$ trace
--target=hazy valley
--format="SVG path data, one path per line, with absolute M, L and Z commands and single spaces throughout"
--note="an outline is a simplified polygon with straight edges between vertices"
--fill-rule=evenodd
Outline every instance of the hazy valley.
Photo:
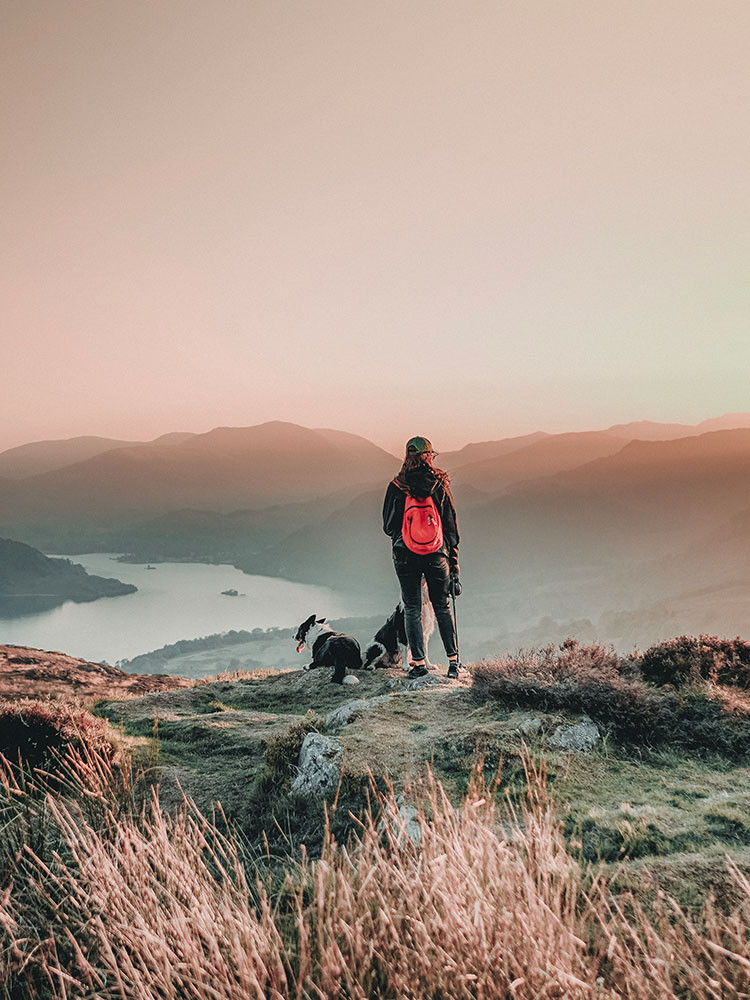
M 459 611 L 468 654 L 509 649 L 524 642 L 543 642 L 563 633 L 615 643 L 625 651 L 686 630 L 737 634 L 744 629 L 750 597 L 747 558 L 750 548 L 750 417 L 737 413 L 695 426 L 641 423 L 582 433 L 529 435 L 468 445 L 437 459 L 451 472 L 462 537 L 461 560 L 465 590 Z M 58 553 L 119 552 L 139 562 L 184 561 L 230 563 L 249 574 L 279 577 L 353 594 L 366 614 L 386 615 L 397 599 L 388 541 L 381 531 L 380 512 L 385 485 L 398 469 L 398 459 L 358 436 L 273 422 L 250 428 L 220 428 L 205 434 L 172 434 L 144 444 L 93 439 L 39 443 L 0 453 L 0 536 Z

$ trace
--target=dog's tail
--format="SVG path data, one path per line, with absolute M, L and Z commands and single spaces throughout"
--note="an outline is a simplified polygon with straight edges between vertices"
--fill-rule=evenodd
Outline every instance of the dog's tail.
M 365 651 L 362 665 L 363 669 L 373 669 L 377 660 L 386 652 L 385 648 L 382 643 L 373 640 L 367 647 Z

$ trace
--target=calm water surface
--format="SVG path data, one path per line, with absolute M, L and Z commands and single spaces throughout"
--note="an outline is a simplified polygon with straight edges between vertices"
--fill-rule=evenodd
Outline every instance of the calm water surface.
M 232 630 L 295 626 L 312 613 L 328 617 L 343 617 L 356 614 L 358 609 L 346 597 L 325 588 L 266 577 L 247 575 L 229 565 L 208 565 L 189 563 L 164 563 L 148 571 L 144 565 L 118 563 L 114 555 L 97 553 L 72 557 L 90 573 L 137 585 L 138 593 L 86 603 L 69 602 L 55 608 L 7 618 L 8 611 L 0 611 L 0 642 L 60 651 L 96 662 L 104 660 L 113 663 L 176 641 Z M 225 597 L 221 592 L 232 588 L 247 596 Z

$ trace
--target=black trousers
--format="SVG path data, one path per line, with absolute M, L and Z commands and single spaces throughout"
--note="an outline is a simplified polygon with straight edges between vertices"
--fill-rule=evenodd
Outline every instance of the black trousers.
M 425 655 L 421 616 L 422 604 L 422 577 L 426 580 L 430 601 L 432 605 L 445 651 L 449 658 L 457 655 L 457 636 L 449 599 L 450 573 L 447 555 L 440 553 L 419 555 L 408 550 L 395 549 L 393 554 L 394 566 L 399 580 L 404 608 L 405 628 L 411 655 L 414 660 L 424 659 Z

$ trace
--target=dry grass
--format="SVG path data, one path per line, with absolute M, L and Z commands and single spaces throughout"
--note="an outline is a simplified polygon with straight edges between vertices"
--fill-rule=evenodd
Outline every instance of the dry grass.
M 410 813 L 392 791 L 373 792 L 373 808 L 346 849 L 328 837 L 320 860 L 289 864 L 284 891 L 271 893 L 270 884 L 249 875 L 237 843 L 188 804 L 171 817 L 163 813 L 155 795 L 142 811 L 119 812 L 108 792 L 107 761 L 99 768 L 92 758 L 63 795 L 48 796 L 45 810 L 53 847 L 27 848 L 0 897 L 0 990 L 15 999 L 36 997 L 144 1000 L 246 1000 L 250 998 L 484 998 L 537 998 L 740 999 L 750 990 L 750 885 L 733 870 L 740 901 L 732 914 L 720 914 L 711 904 L 693 921 L 665 896 L 648 906 L 632 896 L 614 897 L 601 874 L 590 875 L 570 856 L 546 793 L 544 774 L 528 766 L 529 793 L 521 808 L 495 803 L 495 785 L 485 786 L 478 773 L 465 800 L 457 808 L 430 774 L 406 792 L 417 808 Z M 6 777 L 5 793 L 23 804 L 24 789 Z M 97 804 L 93 813 L 86 805 L 91 792 Z

